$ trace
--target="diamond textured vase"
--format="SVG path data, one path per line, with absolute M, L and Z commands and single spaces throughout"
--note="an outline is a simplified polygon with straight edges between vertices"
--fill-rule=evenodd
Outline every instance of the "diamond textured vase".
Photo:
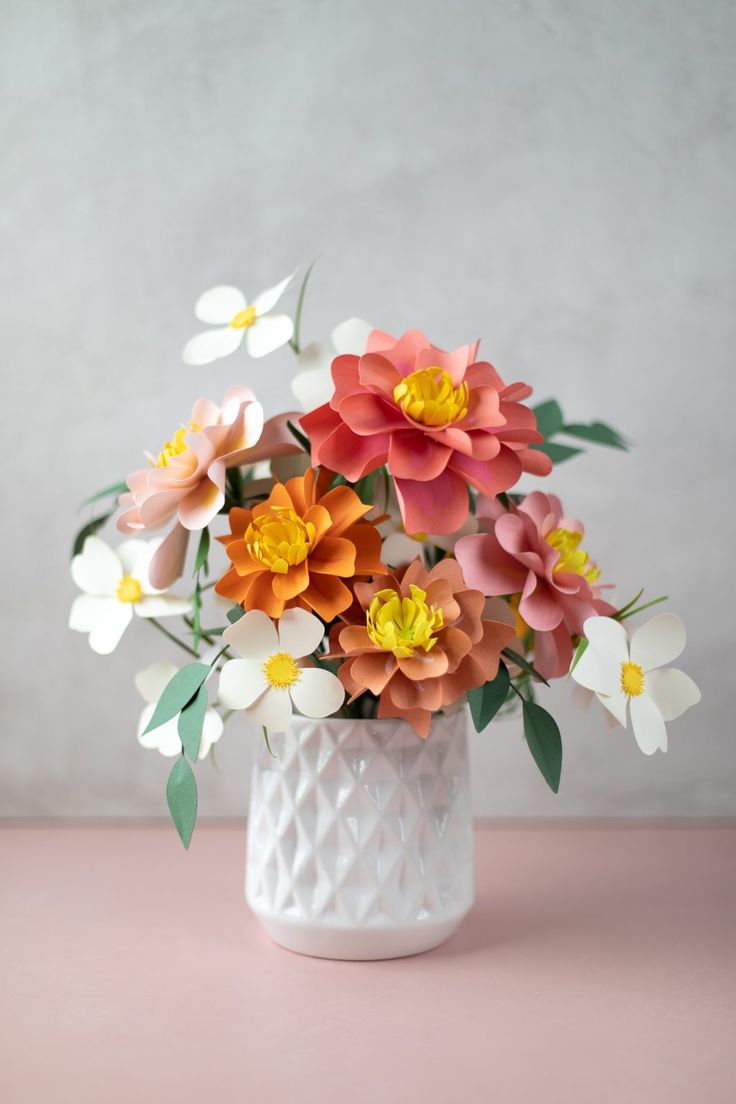
M 272 757 L 263 746 L 254 767 L 248 830 L 246 898 L 264 929 L 278 944 L 297 952 L 326 958 L 367 959 L 399 957 L 419 953 L 439 945 L 454 932 L 473 903 L 473 849 L 465 710 L 435 717 L 428 740 L 421 740 L 405 721 L 393 720 L 311 720 L 296 716 L 288 732 L 271 737 Z

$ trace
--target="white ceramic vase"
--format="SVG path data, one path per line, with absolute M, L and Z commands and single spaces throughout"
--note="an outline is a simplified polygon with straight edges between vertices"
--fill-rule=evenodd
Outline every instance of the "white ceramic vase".
M 271 939 L 292 951 L 320 957 L 343 959 L 376 959 L 406 956 L 429 950 L 446 940 L 456 929 L 474 901 L 473 848 L 465 710 L 435 717 L 429 738 L 425 742 L 402 720 L 295 719 L 288 733 L 271 736 L 273 758 L 263 746 L 254 765 L 249 816 L 245 898 Z

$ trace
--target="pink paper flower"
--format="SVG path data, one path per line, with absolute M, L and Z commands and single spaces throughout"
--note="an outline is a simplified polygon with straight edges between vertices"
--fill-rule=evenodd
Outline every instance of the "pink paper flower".
M 169 586 L 181 573 L 190 531 L 200 531 L 212 521 L 225 502 L 225 474 L 227 468 L 256 462 L 268 458 L 299 451 L 285 424 L 288 415 L 272 419 L 264 426 L 262 407 L 248 387 L 237 385 L 227 390 L 221 408 L 208 399 L 199 399 L 194 405 L 189 422 L 179 428 L 156 456 L 149 455 L 149 467 L 132 472 L 127 479 L 129 491 L 120 496 L 120 504 L 129 507 L 118 517 L 117 526 L 124 534 L 159 529 L 175 518 L 176 524 L 159 549 L 150 567 L 151 579 L 157 587 Z
M 423 333 L 409 331 L 398 340 L 384 333 L 372 331 L 364 355 L 338 355 L 331 365 L 335 391 L 331 401 L 302 417 L 301 423 L 312 444 L 312 462 L 343 474 L 351 483 L 386 463 L 393 476 L 406 531 L 444 534 L 460 530 L 468 515 L 468 483 L 490 498 L 514 485 L 523 471 L 545 476 L 552 468 L 546 454 L 528 447 L 543 440 L 536 428 L 535 415 L 521 402 L 532 393 L 524 383 L 505 385 L 491 364 L 475 361 L 477 344 L 446 352 L 431 345 Z
M 518 596 L 518 614 L 534 633 L 534 665 L 545 678 L 557 678 L 567 673 L 572 659 L 572 637 L 581 634 L 587 617 L 614 613 L 614 608 L 602 599 L 596 582 L 601 572 L 580 547 L 584 529 L 580 520 L 564 517 L 561 502 L 556 496 L 533 491 L 519 506 L 507 511 L 496 501 L 479 501 L 478 516 L 489 531 L 464 537 L 457 542 L 455 553 L 468 585 L 490 596 Z

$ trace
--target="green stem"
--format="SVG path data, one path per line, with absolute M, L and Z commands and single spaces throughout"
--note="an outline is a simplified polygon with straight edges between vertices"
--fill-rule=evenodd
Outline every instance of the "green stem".
M 190 655 L 198 659 L 198 653 L 191 647 L 177 637 L 161 624 L 157 619 L 149 617 L 145 619 L 160 631 L 166 637 L 185 651 Z
M 664 595 L 633 609 L 628 610 L 624 615 L 618 614 L 616 618 L 617 620 L 621 621 L 652 607 L 653 606 L 668 600 L 668 596 Z
M 299 291 L 294 320 L 294 326 L 293 335 L 289 343 L 296 356 L 301 353 L 300 338 L 300 330 L 302 311 L 307 284 L 313 268 L 318 258 L 315 258 L 311 263 L 306 271 Z

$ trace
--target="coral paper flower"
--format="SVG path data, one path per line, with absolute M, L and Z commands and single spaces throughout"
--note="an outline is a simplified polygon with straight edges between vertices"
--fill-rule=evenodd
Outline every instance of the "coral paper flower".
M 227 661 L 221 670 L 218 699 L 225 708 L 244 711 L 248 720 L 273 732 L 285 732 L 292 720 L 292 704 L 306 717 L 321 718 L 336 712 L 344 701 L 344 690 L 338 678 L 326 669 L 300 665 L 299 660 L 315 651 L 323 639 L 324 627 L 316 617 L 302 609 L 289 609 L 281 616 L 277 630 L 270 618 L 260 610 L 252 610 L 225 631 L 223 636 L 227 644 L 241 657 Z
M 330 369 L 334 356 L 348 354 L 361 355 L 365 350 L 372 326 L 358 318 L 351 318 L 335 327 L 331 336 L 331 347 L 319 342 L 314 342 L 304 348 L 298 356 L 299 371 L 292 380 L 291 389 L 303 410 L 308 411 L 331 400 L 334 390 L 334 385 Z
M 268 499 L 250 509 L 233 508 L 230 512 L 231 535 L 220 538 L 233 565 L 215 586 L 217 593 L 230 598 L 248 610 L 260 609 L 271 617 L 279 618 L 285 609 L 296 606 L 313 610 L 328 623 L 349 607 L 352 593 L 343 580 L 385 571 L 380 559 L 381 539 L 375 525 L 362 519 L 373 508 L 363 503 L 352 489 L 341 485 L 325 492 L 331 474 L 324 472 L 318 477 L 312 468 L 306 474 L 275 485 Z
M 156 749 L 164 756 L 175 756 L 182 752 L 182 744 L 178 732 L 179 714 L 150 732 L 145 731 L 153 715 L 157 703 L 166 686 L 179 669 L 175 664 L 168 662 L 158 662 L 135 675 L 135 685 L 146 703 L 140 715 L 137 733 L 138 742 L 146 749 Z M 205 759 L 213 744 L 219 740 L 223 730 L 223 721 L 215 709 L 208 705 L 205 713 L 198 755 L 199 760 Z
M 149 579 L 149 565 L 160 541 L 129 540 L 120 544 L 114 552 L 101 538 L 91 536 L 86 539 L 81 553 L 73 558 L 71 566 L 72 578 L 83 593 L 74 600 L 70 614 L 69 625 L 71 629 L 89 634 L 89 644 L 93 651 L 104 655 L 112 653 L 135 614 L 141 617 L 159 617 L 187 614 L 191 608 L 189 600 L 163 594 L 152 586 Z
M 555 496 L 533 491 L 520 506 L 507 511 L 497 502 L 480 502 L 478 511 L 492 530 L 462 538 L 456 543 L 455 553 L 467 582 L 489 596 L 518 596 L 518 615 L 534 632 L 534 665 L 545 678 L 557 678 L 567 673 L 572 657 L 572 637 L 581 634 L 586 617 L 613 612 L 613 607 L 601 599 L 595 584 L 600 572 L 579 545 L 585 532 L 580 521 L 564 516 L 560 500 Z
M 485 600 L 481 592 L 467 588 L 458 563 L 446 558 L 428 572 L 417 558 L 401 576 L 385 576 L 370 583 L 355 583 L 355 592 L 363 611 L 361 622 L 334 628 L 331 635 L 332 657 L 347 657 L 338 674 L 352 700 L 366 690 L 380 697 L 378 717 L 403 717 L 423 739 L 428 736 L 433 712 L 455 703 L 466 691 L 496 677 L 501 651 L 515 635 L 512 626 L 483 618 Z
M 199 334 L 188 342 L 182 354 L 185 363 L 198 366 L 210 363 L 234 352 L 245 338 L 248 355 L 258 358 L 268 354 L 290 341 L 293 334 L 293 322 L 287 315 L 270 313 L 293 279 L 293 274 L 259 295 L 249 304 L 243 292 L 233 286 L 217 286 L 201 295 L 195 306 L 195 315 L 200 321 L 218 327 Z
M 667 751 L 667 735 L 665 722 L 674 720 L 700 701 L 700 691 L 692 679 L 679 669 L 664 666 L 681 655 L 686 643 L 685 628 L 680 618 L 673 614 L 660 614 L 633 632 L 630 642 L 624 625 L 608 617 L 593 617 L 586 620 L 583 630 L 589 644 L 572 671 L 573 680 L 593 692 L 620 724 L 626 727 L 628 706 L 635 738 L 641 750 L 649 756 L 659 749 Z
M 344 475 L 351 483 L 385 463 L 394 479 L 407 532 L 451 533 L 460 529 L 468 516 L 468 484 L 490 497 L 513 486 L 523 471 L 546 475 L 552 468 L 547 455 L 528 446 L 542 441 L 533 412 L 520 402 L 532 393 L 525 383 L 505 385 L 491 364 L 475 361 L 477 344 L 446 352 L 431 345 L 421 332 L 409 331 L 398 340 L 376 330 L 370 336 L 364 356 L 339 355 L 331 365 L 335 390 L 330 402 L 303 416 L 300 423 L 311 440 L 313 464 L 321 464 Z

